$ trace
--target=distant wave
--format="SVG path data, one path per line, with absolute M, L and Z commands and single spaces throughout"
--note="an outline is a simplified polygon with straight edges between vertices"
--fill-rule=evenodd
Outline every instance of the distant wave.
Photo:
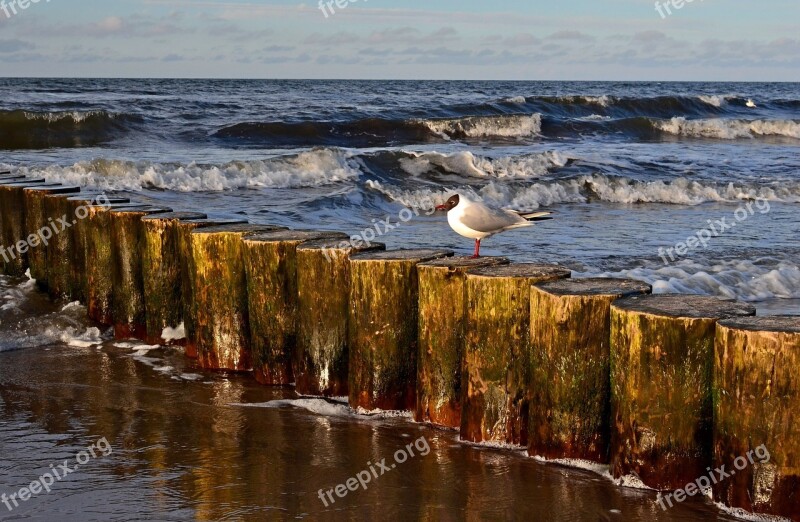
M 141 118 L 135 115 L 110 113 L 105 111 L 72 111 L 36 112 L 19 110 L 7 111 L 0 111 L 0 132 L 4 138 L 0 142 L 0 148 L 10 150 L 52 148 L 72 148 L 93 146 L 114 140 L 128 131 L 130 124 L 141 122 Z
M 781 136 L 800 139 L 800 122 L 789 120 L 755 120 L 721 119 L 688 120 L 683 117 L 676 117 L 666 121 L 657 122 L 656 127 L 660 130 L 671 134 L 683 136 L 724 139 L 731 140 L 764 136 Z
M 541 129 L 541 115 L 526 115 L 472 116 L 449 119 L 418 119 L 396 120 L 373 118 L 339 122 L 244 122 L 222 128 L 213 133 L 213 137 L 220 140 L 245 144 L 366 147 L 435 142 L 444 140 L 468 138 L 511 138 L 537 135 Z
M 145 188 L 154 188 L 185 192 L 218 191 L 262 187 L 285 188 L 312 187 L 358 179 L 360 172 L 357 163 L 350 154 L 335 149 L 316 149 L 302 153 L 263 160 L 245 161 L 235 161 L 219 165 L 187 164 L 168 164 L 99 159 L 89 162 L 80 162 L 68 167 L 55 166 L 42 169 L 19 169 L 23 173 L 43 176 L 49 181 L 73 184 L 105 190 L 141 190 Z

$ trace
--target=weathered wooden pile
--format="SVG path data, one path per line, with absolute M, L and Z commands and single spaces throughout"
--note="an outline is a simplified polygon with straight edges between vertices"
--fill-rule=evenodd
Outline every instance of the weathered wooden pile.
M 738 472 L 712 485 L 715 499 L 733 507 L 800 520 L 800 317 L 756 317 L 752 306 L 732 301 L 688 295 L 650 295 L 650 285 L 621 279 L 570 279 L 570 270 L 553 265 L 513 264 L 502 258 L 465 259 L 445 250 L 385 250 L 384 245 L 362 245 L 339 233 L 290 230 L 133 203 L 35 179 L 0 174 L 0 259 L 6 274 L 21 276 L 27 269 L 40 286 L 56 297 L 84 302 L 93 321 L 113 327 L 117 338 L 137 337 L 149 343 L 166 342 L 183 323 L 185 351 L 204 369 L 250 372 L 265 385 L 290 386 L 307 395 L 348 396 L 352 408 L 414 410 L 417 420 L 458 429 L 464 441 L 527 445 L 530 454 L 553 459 L 579 459 L 609 464 L 615 477 L 635 474 L 648 486 L 664 491 L 682 488 L 721 465 Z M 738 459 L 762 445 L 769 450 L 769 461 Z

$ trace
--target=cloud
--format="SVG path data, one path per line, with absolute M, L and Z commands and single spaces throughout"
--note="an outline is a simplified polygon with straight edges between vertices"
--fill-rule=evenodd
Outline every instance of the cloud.
M 29 44 L 21 40 L 17 39 L 10 39 L 8 40 L 0 40 L 0 53 L 13 53 L 25 49 L 30 49 L 34 47 L 34 44 Z

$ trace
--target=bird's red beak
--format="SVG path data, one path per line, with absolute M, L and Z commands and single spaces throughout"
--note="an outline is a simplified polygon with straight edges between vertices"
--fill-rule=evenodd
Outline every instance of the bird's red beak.
M 439 205 L 435 207 L 435 210 L 443 211 L 447 210 L 447 209 L 446 205 Z

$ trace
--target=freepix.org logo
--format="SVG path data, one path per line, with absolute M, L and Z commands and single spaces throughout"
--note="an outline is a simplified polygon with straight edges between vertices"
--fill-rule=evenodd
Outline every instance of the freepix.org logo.
M 43 1 L 49 4 L 50 0 L 0 0 L 0 9 L 5 15 L 7 19 L 27 9 L 33 4 L 37 4 Z

